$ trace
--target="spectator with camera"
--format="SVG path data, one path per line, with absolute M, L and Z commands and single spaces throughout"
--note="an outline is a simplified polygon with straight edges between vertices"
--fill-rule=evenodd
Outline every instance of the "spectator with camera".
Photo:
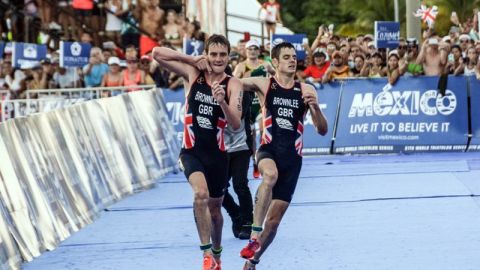
M 97 47 L 93 47 L 90 52 L 89 64 L 83 67 L 83 71 L 85 87 L 89 88 L 93 87 L 97 87 L 101 85 L 103 77 L 109 70 L 108 64 L 104 63 L 103 55 L 101 49 Z

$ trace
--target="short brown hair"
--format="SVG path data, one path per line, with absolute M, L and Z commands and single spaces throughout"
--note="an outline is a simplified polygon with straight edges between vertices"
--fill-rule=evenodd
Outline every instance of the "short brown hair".
M 205 44 L 205 50 L 207 54 L 210 46 L 214 44 L 222 45 L 226 46 L 228 50 L 228 54 L 229 54 L 231 49 L 230 44 L 228 40 L 225 36 L 216 34 L 214 34 L 208 38 Z

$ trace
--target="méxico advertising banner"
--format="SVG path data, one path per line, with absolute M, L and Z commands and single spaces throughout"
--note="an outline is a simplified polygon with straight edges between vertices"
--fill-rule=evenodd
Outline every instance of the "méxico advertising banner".
M 454 151 L 462 151 L 466 149 L 468 128 L 468 117 L 466 81 L 463 77 L 449 77 L 448 85 L 445 96 L 441 96 L 437 91 L 438 77 L 406 78 L 402 77 L 390 91 L 382 91 L 387 79 L 377 79 L 373 80 L 363 79 L 347 81 L 343 90 L 334 149 L 336 153 L 370 153 L 403 152 Z

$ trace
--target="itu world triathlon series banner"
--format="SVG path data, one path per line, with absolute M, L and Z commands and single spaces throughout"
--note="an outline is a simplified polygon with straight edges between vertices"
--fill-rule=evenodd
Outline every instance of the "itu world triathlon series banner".
M 465 151 L 468 138 L 468 124 L 467 85 L 464 77 L 449 77 L 448 85 L 445 96 L 441 96 L 437 91 L 438 77 L 402 77 L 390 91 L 382 91 L 387 79 L 363 80 L 355 80 L 347 81 L 343 90 L 335 143 L 335 153 L 370 153 L 403 152 L 454 151 Z
M 469 151 L 480 151 L 480 81 L 475 78 L 475 76 L 469 77 L 470 83 L 470 91 L 471 113 L 472 137 L 469 147 Z

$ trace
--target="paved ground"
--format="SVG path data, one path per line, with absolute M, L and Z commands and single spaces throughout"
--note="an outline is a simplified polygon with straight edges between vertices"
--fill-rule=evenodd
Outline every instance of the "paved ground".
M 294 199 L 279 230 L 276 240 L 265 254 L 257 269 L 297 270 L 338 269 L 406 269 L 410 270 L 449 269 L 455 270 L 480 269 L 480 199 L 480 154 L 475 153 L 308 157 L 304 159 L 304 165 Z M 60 247 L 23 266 L 27 270 L 117 270 L 156 269 L 193 270 L 201 268 L 201 253 L 198 248 L 198 239 L 193 220 L 192 207 L 192 192 L 182 175 L 172 175 L 159 181 L 155 188 L 130 197 L 112 206 L 95 222 L 62 243 Z M 246 242 L 233 238 L 230 228 L 231 224 L 227 217 L 225 221 L 223 270 L 242 269 L 243 261 L 237 255 Z M 249 182 L 253 191 L 257 188 L 259 181 L 253 180 Z

